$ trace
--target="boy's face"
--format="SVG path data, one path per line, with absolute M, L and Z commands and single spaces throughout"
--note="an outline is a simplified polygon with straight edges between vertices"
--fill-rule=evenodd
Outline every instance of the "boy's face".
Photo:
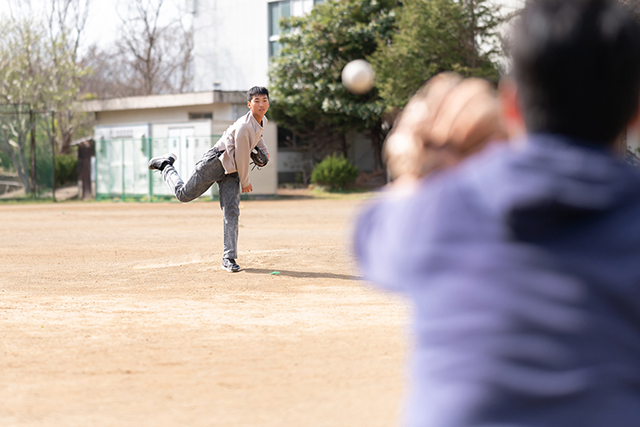
M 264 116 L 269 108 L 269 99 L 267 95 L 255 95 L 247 104 L 250 110 L 254 116 Z

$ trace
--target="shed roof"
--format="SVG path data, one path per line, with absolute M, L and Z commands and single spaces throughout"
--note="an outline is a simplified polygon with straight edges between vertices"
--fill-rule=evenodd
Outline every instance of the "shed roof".
M 81 145 L 82 144 L 90 142 L 93 142 L 94 138 L 93 136 L 85 136 L 85 137 L 75 140 L 71 142 L 71 146 Z
M 82 109 L 87 112 L 118 111 L 129 110 L 161 108 L 219 104 L 242 104 L 246 102 L 246 93 L 239 91 L 209 91 L 205 92 L 198 92 L 174 94 L 139 96 L 87 101 L 82 102 Z

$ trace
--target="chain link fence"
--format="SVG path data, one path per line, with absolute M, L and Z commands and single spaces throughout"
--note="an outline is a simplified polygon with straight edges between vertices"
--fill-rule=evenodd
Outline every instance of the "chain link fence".
M 95 192 L 97 200 L 114 198 L 125 199 L 156 200 L 174 197 L 163 181 L 160 173 L 148 169 L 148 162 L 152 157 L 172 152 L 177 155 L 178 159 L 174 165 L 182 177 L 187 178 L 194 169 L 196 163 L 214 144 L 221 135 L 199 136 L 164 138 L 146 138 L 99 139 L 95 141 Z M 203 196 L 217 197 L 217 187 L 212 185 L 212 190 Z
M 73 177 L 76 164 L 74 153 L 65 156 L 55 155 L 53 147 L 53 131 L 55 125 L 51 111 L 36 111 L 28 104 L 0 104 L 0 199 L 41 198 L 52 198 L 54 185 L 60 186 L 69 179 L 69 174 Z

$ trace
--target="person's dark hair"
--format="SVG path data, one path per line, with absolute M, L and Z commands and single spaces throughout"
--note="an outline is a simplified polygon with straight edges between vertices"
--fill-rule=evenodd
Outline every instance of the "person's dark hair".
M 251 101 L 253 97 L 260 95 L 266 95 L 268 99 L 269 97 L 269 93 L 267 88 L 266 87 L 254 86 L 247 92 L 247 101 L 249 102 Z
M 519 100 L 528 132 L 550 132 L 599 143 L 609 143 L 614 141 L 637 110 L 640 91 L 640 25 L 635 14 L 615 1 L 605 0 L 537 0 L 527 3 L 516 26 L 512 45 L 513 73 L 519 92 Z

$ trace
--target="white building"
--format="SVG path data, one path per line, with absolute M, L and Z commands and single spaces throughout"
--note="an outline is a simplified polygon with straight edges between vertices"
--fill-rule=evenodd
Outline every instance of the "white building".
M 254 86 L 268 86 L 268 75 L 269 57 L 278 51 L 279 20 L 284 17 L 301 16 L 309 12 L 317 4 L 324 0 L 194 0 L 194 47 L 195 91 L 219 90 L 226 91 L 245 91 Z

